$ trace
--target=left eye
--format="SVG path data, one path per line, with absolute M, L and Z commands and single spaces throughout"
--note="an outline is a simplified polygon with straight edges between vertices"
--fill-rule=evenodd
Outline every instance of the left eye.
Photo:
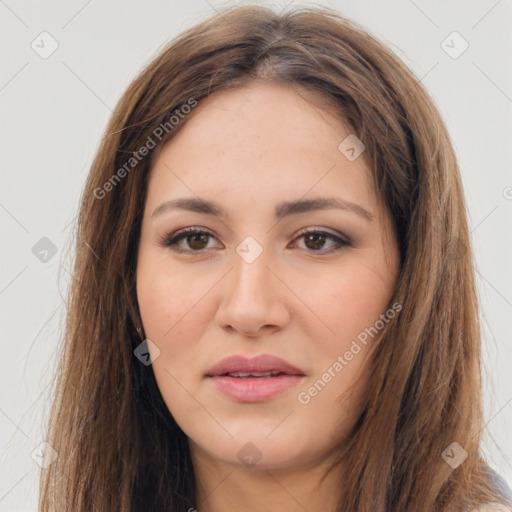
M 208 238 L 214 236 L 206 230 L 194 228 L 187 228 L 174 233 L 164 236 L 160 243 L 161 246 L 168 247 L 172 250 L 179 253 L 192 252 L 198 253 L 204 251 L 208 242 Z M 335 252 L 353 244 L 349 241 L 328 232 L 316 229 L 306 228 L 294 239 L 297 240 L 303 238 L 308 249 L 313 252 Z M 332 239 L 334 248 L 328 251 L 321 250 L 327 239 Z M 190 249 L 183 248 L 180 244 L 184 240 L 186 240 Z
M 296 239 L 304 238 L 306 245 L 310 243 L 314 246 L 313 252 L 319 252 L 317 245 L 324 245 L 325 241 L 328 239 L 332 240 L 334 243 L 331 250 L 321 252 L 334 252 L 339 251 L 345 247 L 352 246 L 351 241 L 340 237 L 328 232 L 316 229 L 310 228 L 305 228 L 299 235 Z M 310 249 L 312 247 L 307 247 Z

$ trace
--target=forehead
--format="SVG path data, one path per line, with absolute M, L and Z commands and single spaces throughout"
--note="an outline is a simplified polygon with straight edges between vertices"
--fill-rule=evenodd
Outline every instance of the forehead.
M 370 208 L 374 201 L 370 188 L 370 174 L 363 154 L 354 161 L 348 160 L 338 147 L 351 133 L 332 103 L 319 94 L 296 87 L 272 82 L 257 82 L 245 86 L 218 91 L 200 102 L 189 115 L 185 123 L 171 140 L 158 152 L 151 171 L 148 195 L 148 202 L 154 203 L 166 199 L 170 195 L 193 195 L 234 201 L 238 198 L 247 207 L 249 201 L 260 202 L 274 197 L 295 199 L 310 193 L 315 196 L 339 192 L 345 199 L 364 203 Z

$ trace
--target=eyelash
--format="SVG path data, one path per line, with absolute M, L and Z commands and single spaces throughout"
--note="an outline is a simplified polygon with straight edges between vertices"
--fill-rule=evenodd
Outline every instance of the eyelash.
M 205 234 L 214 237 L 211 233 L 203 229 L 199 229 L 194 227 L 189 227 L 162 237 L 159 244 L 160 246 L 169 248 L 175 252 L 180 253 L 191 253 L 200 254 L 205 253 L 208 249 L 196 250 L 179 249 L 175 247 L 181 240 L 197 234 Z M 336 245 L 334 249 L 326 250 L 309 250 L 310 252 L 322 254 L 329 254 L 341 251 L 346 247 L 350 247 L 353 245 L 351 241 L 347 239 L 343 239 L 328 232 L 313 228 L 304 228 L 298 235 L 295 240 L 307 235 L 314 234 L 324 235 L 328 238 L 335 241 Z

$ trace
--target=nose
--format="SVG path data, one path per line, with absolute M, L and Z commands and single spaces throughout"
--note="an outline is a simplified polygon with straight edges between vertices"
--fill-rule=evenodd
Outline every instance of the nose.
M 216 315 L 217 324 L 224 329 L 232 332 L 236 332 L 249 337 L 256 337 L 274 332 L 281 329 L 289 322 L 290 314 L 288 307 L 290 292 L 276 271 L 268 261 L 264 251 L 256 260 L 250 263 L 246 261 L 235 252 L 233 259 L 233 267 L 221 284 L 221 299 Z

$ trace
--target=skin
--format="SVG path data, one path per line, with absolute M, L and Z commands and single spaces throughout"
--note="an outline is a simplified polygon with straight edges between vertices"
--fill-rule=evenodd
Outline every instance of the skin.
M 350 133 L 322 95 L 270 82 L 255 82 L 243 87 L 217 92 L 198 104 L 176 136 L 155 155 L 150 175 L 138 253 L 137 294 L 146 336 L 154 345 L 150 347 L 154 375 L 169 410 L 188 438 L 198 486 L 196 509 L 200 512 L 334 510 L 339 491 L 339 473 L 326 471 L 336 444 L 342 443 L 357 418 L 366 394 L 368 354 L 380 337 L 375 335 L 307 405 L 298 401 L 298 393 L 311 387 L 351 346 L 354 339 L 387 311 L 399 272 L 398 244 L 390 217 L 373 192 L 364 154 L 351 162 L 337 147 Z M 261 354 L 275 354 L 301 369 L 306 375 L 299 385 L 259 404 L 238 402 L 220 393 L 204 375 L 214 364 L 233 353 L 251 357 Z M 274 206 L 281 201 L 335 196 L 358 204 L 375 216 L 371 222 L 348 210 L 330 208 L 292 215 L 277 221 L 274 217 Z M 164 202 L 179 197 L 199 197 L 218 202 L 232 218 L 174 209 L 152 217 L 154 210 Z M 181 228 L 194 226 L 210 232 L 211 237 L 182 239 L 177 246 L 190 252 L 180 254 L 158 242 Z M 263 252 L 250 264 L 235 251 L 248 235 L 256 239 Z M 324 243 L 299 231 L 310 226 L 353 241 L 335 253 L 336 241 L 326 237 Z M 236 453 L 250 441 L 261 457 L 254 466 L 246 465 Z

